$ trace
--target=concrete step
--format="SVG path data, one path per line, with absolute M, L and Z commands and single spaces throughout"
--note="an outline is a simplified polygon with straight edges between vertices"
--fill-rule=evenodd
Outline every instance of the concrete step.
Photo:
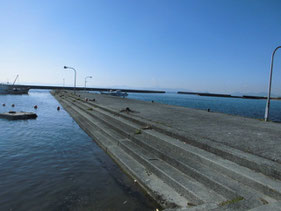
M 125 135 L 125 136 L 120 133 L 119 133 L 103 121 L 98 118 L 93 118 L 93 114 L 90 113 L 86 110 L 81 108 L 81 107 L 74 103 L 69 101 L 64 101 L 66 105 L 71 105 L 71 109 L 85 118 L 84 120 L 87 120 L 87 122 L 91 123 L 95 129 L 95 131 L 102 131 L 103 134 L 106 134 L 106 136 L 111 138 L 116 143 L 118 143 L 118 140 L 123 139 L 127 137 L 127 135 Z
M 93 102 L 88 102 L 88 104 L 92 105 L 98 108 L 110 113 L 124 118 L 138 124 L 142 126 L 147 125 L 151 125 L 153 129 L 157 131 L 178 139 L 187 143 L 218 155 L 222 157 L 238 164 L 246 167 L 274 178 L 281 180 L 281 165 L 274 161 L 242 151 L 226 145 L 209 140 L 206 137 L 203 141 L 201 136 L 200 140 L 199 138 L 191 135 L 187 138 L 183 136 L 177 131 L 172 130 L 164 125 L 160 125 L 144 119 L 142 119 L 135 115 L 131 113 L 130 114 L 124 113 L 120 113 L 119 111 L 115 111 L 107 107 L 98 104 Z
M 81 111 L 78 110 L 80 119 L 79 117 L 80 124 L 86 125 L 86 127 L 90 129 L 91 133 L 90 135 L 95 135 L 95 139 L 100 141 L 97 143 L 102 146 L 102 147 L 106 152 L 111 153 L 112 149 L 108 149 L 112 146 L 115 146 L 116 142 L 120 142 L 119 146 L 124 147 L 125 147 L 125 151 L 128 152 L 128 149 L 132 149 L 133 151 L 129 150 L 128 154 L 133 155 L 134 159 L 138 160 L 139 162 L 139 158 L 137 158 L 134 156 L 140 157 L 141 153 L 137 152 L 136 150 L 138 146 L 130 146 L 133 144 L 130 140 L 122 139 L 116 140 L 116 136 L 115 135 L 115 140 L 108 141 L 111 137 L 112 133 L 108 132 L 107 126 L 95 120 L 93 121 L 91 117 L 90 116 L 86 114 L 82 115 L 83 116 L 81 119 Z M 203 210 L 208 210 L 211 208 L 215 208 L 216 207 L 223 210 L 236 210 L 237 206 L 238 207 L 242 205 L 236 205 L 233 209 L 230 209 L 230 207 L 222 207 L 219 205 L 225 202 L 216 201 L 222 196 L 218 197 L 216 193 L 214 194 L 210 192 L 209 193 L 206 198 L 208 199 L 209 197 L 210 202 L 204 203 L 204 205 L 200 206 L 195 206 L 193 209 L 189 208 L 185 209 L 187 210 L 191 209 L 200 210 L 204 207 L 208 209 L 202 209 Z M 260 204 L 259 202 L 253 198 L 261 197 L 257 192 L 257 195 L 253 195 L 253 193 L 249 191 L 249 198 L 245 197 L 246 193 L 244 195 L 245 198 L 243 202 L 242 207 L 248 209 L 262 205 L 260 200 Z M 182 193 L 186 198 L 186 194 L 183 194 L 182 191 L 179 191 L 180 188 L 184 188 L 184 189 L 188 188 L 189 192 L 188 192 L 190 195 L 190 190 L 196 191 L 195 192 L 198 197 L 198 191 L 200 188 L 194 186 L 193 184 L 189 185 L 183 185 L 185 186 L 180 185 L 174 186 L 173 181 L 171 186 L 171 180 L 168 184 L 172 187 L 176 188 L 177 192 Z M 176 180 L 177 181 L 183 181 L 183 179 L 178 176 L 177 177 L 173 176 L 179 174 L 174 172 L 170 177 L 171 172 L 168 167 L 164 164 L 165 165 L 162 165 L 162 169 L 166 172 L 168 172 L 167 179 L 168 177 L 168 181 L 172 178 L 172 182 L 175 178 Z M 146 164 L 145 171 L 144 169 L 141 173 L 145 172 L 147 173 L 141 176 L 139 172 L 138 175 L 142 177 L 137 179 L 140 181 L 144 178 L 144 176 L 150 175 L 154 175 L 155 171 L 155 167 L 150 168 L 146 168 L 150 166 Z M 146 160 L 154 162 L 159 162 L 159 161 L 154 155 L 140 148 L 144 155 Z M 189 195 L 188 199 L 189 199 L 188 205 L 189 204 L 195 205 L 195 200 Z M 159 179 L 160 178 L 164 181 L 161 177 L 163 177 L 163 173 L 158 172 L 160 170 L 156 171 L 156 175 L 160 175 Z M 105 136 L 101 135 L 96 136 L 98 131 L 104 131 L 101 133 L 105 134 Z M 205 193 L 202 195 L 204 195 L 209 192 L 208 191 L 204 191 L 204 188 L 202 192 L 201 190 L 199 193 Z M 130 161 L 126 158 L 126 160 L 125 164 L 128 165 L 128 161 L 130 163 L 132 162 Z M 189 177 L 188 182 L 189 184 L 191 180 L 195 180 Z M 127 156 L 125 154 L 127 153 L 122 153 L 123 158 Z M 198 184 L 197 180 L 192 182 L 196 184 Z M 120 163 L 120 155 L 118 155 L 118 159 Z M 84 123 L 91 122 L 91 125 L 87 124 Z M 214 196 L 214 199 L 210 198 L 210 196 Z M 138 165 L 134 164 L 132 165 L 135 167 Z M 173 208 L 170 210 L 179 210 Z M 168 193 L 172 193 L 171 189 Z M 272 201 L 266 200 L 270 203 Z M 135 168 L 139 170 L 139 167 Z M 94 127 L 93 123 L 96 124 Z M 183 203 L 182 199 L 180 202 Z M 210 208 L 210 203 L 212 205 Z M 238 190 L 241 192 L 241 189 Z M 162 163 L 164 161 L 160 161 Z M 229 201 L 231 200 L 227 200 L 225 201 Z M 265 200 L 264 197 L 263 200 Z M 101 144 L 98 143 L 103 143 Z M 221 182 L 221 177 L 220 180 Z M 157 178 L 156 181 L 158 180 Z M 199 184 L 201 187 L 200 183 Z
M 210 169 L 210 171 L 214 171 L 216 175 L 219 171 L 219 173 L 240 182 L 245 185 L 263 193 L 275 199 L 280 200 L 281 194 L 281 185 L 280 181 L 266 176 L 264 175 L 230 161 L 222 158 L 216 155 L 201 149 L 184 143 L 180 141 L 163 136 L 160 134 L 155 135 L 154 131 L 146 131 L 146 133 L 141 134 L 138 136 L 136 136 L 138 141 L 143 140 L 147 140 L 148 143 L 156 149 L 161 149 L 162 158 L 174 165 L 178 165 L 178 167 L 182 170 L 186 172 L 193 172 L 189 169 L 185 170 L 184 164 L 188 163 L 188 165 L 192 167 L 201 173 L 207 173 L 206 169 Z M 199 174 L 195 173 L 195 177 L 199 179 Z M 151 135 L 147 136 L 148 132 Z
M 140 134 L 135 143 L 136 143 L 151 152 L 156 156 L 170 164 L 191 177 L 196 179 L 199 182 L 212 189 L 218 193 L 223 195 L 229 198 L 233 198 L 241 196 L 245 199 L 251 198 L 257 201 L 255 204 L 259 205 L 266 201 L 267 202 L 274 202 L 277 200 L 270 197 L 253 188 L 250 187 L 220 172 L 215 168 L 202 163 L 200 159 L 192 159 L 192 156 L 189 157 L 189 153 L 185 153 L 179 152 L 177 153 L 173 152 L 173 147 L 169 146 L 168 147 L 164 146 L 166 144 L 154 144 L 151 139 L 142 139 Z
M 197 205 L 202 204 L 208 202 L 213 202 L 218 204 L 226 200 L 226 198 L 209 189 L 194 179 L 184 174 L 172 166 L 163 161 L 149 152 L 145 150 L 131 141 L 127 139 L 120 141 L 120 146 L 128 153 L 133 157 L 137 159 L 140 163 L 147 167 L 152 173 L 154 173 L 165 182 L 175 189 L 184 196 L 192 202 L 190 203 Z
M 111 146 L 107 152 L 120 166 L 124 171 L 132 177 L 137 184 L 138 184 L 153 198 L 164 208 L 168 208 L 187 207 L 191 202 L 185 198 L 172 188 L 161 180 L 154 174 L 148 172 L 147 168 L 142 165 L 134 159 L 119 147 L 115 146 Z
M 60 99 L 62 105 L 71 115 L 83 130 L 84 130 L 108 153 L 121 167 L 128 175 L 129 173 L 132 178 L 136 179 L 137 183 L 162 206 L 166 208 L 170 207 L 174 208 L 177 206 L 185 207 L 191 202 L 182 196 L 176 191 L 171 187 L 165 183 L 154 174 L 148 172 L 147 168 L 142 165 L 124 151 L 119 147 L 116 138 L 114 139 L 106 133 L 104 133 L 104 125 L 101 126 L 100 122 L 94 120 L 92 117 L 69 101 Z
M 92 128 L 99 128 L 94 133 L 97 131 L 103 131 L 104 134 L 106 134 L 103 138 L 110 137 L 114 142 L 119 141 L 119 145 L 127 152 L 142 164 L 150 169 L 149 170 L 184 196 L 195 205 L 201 204 L 207 202 L 216 202 L 220 203 L 227 199 L 219 195 L 192 178 L 185 175 L 184 174 L 168 164 L 162 161 L 158 158 L 141 148 L 137 145 L 127 139 L 119 139 L 114 134 L 108 131 L 105 124 L 101 124 L 99 120 L 94 119 L 90 116 L 82 111 L 78 107 L 77 111 L 89 122 L 96 125 L 89 127 Z M 147 160 L 144 160 L 144 156 L 146 156 Z
M 213 150 L 205 149 L 200 145 L 189 144 L 154 129 L 150 130 L 141 129 L 145 124 L 140 124 L 136 121 L 132 121 L 117 114 L 111 113 L 88 104 L 88 103 L 66 99 L 66 103 L 73 109 L 69 114 L 77 112 L 73 117 L 83 129 L 88 128 L 86 132 L 99 141 L 103 140 L 104 148 L 118 164 L 130 174 L 129 166 L 133 168 L 138 165 L 143 167 L 143 169 L 137 168 L 131 176 L 135 178 L 140 175 L 140 185 L 147 189 L 151 176 L 155 178 L 151 180 L 154 185 L 153 189 L 149 188 L 151 195 L 155 194 L 155 190 L 162 185 L 166 185 L 164 197 L 169 198 L 169 192 L 174 196 L 175 203 L 188 210 L 187 203 L 195 203 L 187 200 L 181 195 L 188 194 L 184 192 L 185 184 L 183 178 L 191 178 L 195 183 L 206 188 L 206 193 L 210 188 L 218 196 L 223 196 L 227 200 L 220 204 L 218 199 L 215 204 L 219 206 L 213 210 L 236 210 L 240 208 L 244 210 L 260 207 L 261 203 L 270 203 L 268 207 L 278 199 L 280 201 L 280 181 L 268 177 L 237 164 L 241 161 L 232 162 L 224 159 L 215 153 L 209 153 Z M 254 158 L 256 164 L 262 163 L 263 166 L 269 162 L 260 162 L 261 157 L 256 157 L 238 150 L 234 152 L 235 156 L 250 160 Z M 232 191 L 245 199 L 237 203 L 222 207 L 221 204 L 232 202 Z M 218 188 L 213 184 L 209 186 L 204 181 L 218 181 Z M 232 148 L 224 145 L 223 152 L 230 153 Z M 212 201 L 206 203 L 199 197 L 205 205 L 195 207 L 192 210 L 203 207 L 208 204 L 213 204 Z M 224 186 L 230 190 L 230 193 L 226 190 L 225 195 L 221 194 Z M 193 191 L 198 189 L 191 186 L 186 190 Z M 161 187 L 154 198 L 157 198 L 162 191 Z M 271 170 L 269 166 L 269 174 L 273 174 Z M 170 200 L 172 208 L 174 206 L 172 200 Z M 136 130 L 141 130 L 137 134 Z M 209 195 L 207 200 L 211 200 Z M 123 139 L 127 137 L 130 139 Z
M 276 202 L 271 204 L 264 205 L 256 208 L 250 209 L 250 211 L 281 211 L 281 201 Z
M 192 160 L 188 153 L 173 152 L 173 147 L 171 145 L 165 146 L 162 141 L 156 144 L 152 143 L 152 139 L 141 138 L 142 134 L 135 136 L 138 137 L 135 143 L 146 149 L 154 154 L 154 155 L 180 170 L 203 184 L 208 187 L 216 191 L 217 193 L 222 194 L 226 197 L 230 198 L 234 198 L 240 196 L 246 199 L 249 198 L 255 198 L 257 202 L 256 204 L 259 205 L 265 201 L 270 202 L 275 202 L 276 200 L 263 194 L 258 191 L 235 180 L 221 173 L 217 172 L 216 168 L 211 168 L 207 165 L 203 164 L 200 159 L 196 159 Z
M 271 179 L 252 171 L 246 168 L 240 166 L 232 162 L 222 159 L 217 156 L 200 149 L 196 148 L 192 146 L 188 146 L 192 150 L 186 151 L 181 147 L 175 147 L 174 143 L 178 141 L 178 144 L 185 144 L 176 140 L 172 140 L 167 144 L 172 144 L 172 149 L 176 149 L 176 155 L 179 153 L 178 150 L 181 150 L 183 155 L 187 154 L 193 156 L 195 160 L 202 159 L 199 161 L 204 163 L 207 165 L 212 165 L 212 169 L 213 168 L 246 185 L 248 185 L 274 198 L 279 199 L 280 197 L 280 183 L 272 180 Z M 102 119 L 111 123 L 108 124 L 114 125 L 114 129 L 118 130 L 124 134 L 129 136 L 133 136 L 132 132 L 135 131 L 138 127 L 134 122 L 133 124 L 127 123 L 119 117 L 114 117 L 107 114 L 101 112 L 96 109 L 95 116 L 101 115 L 98 118 Z M 164 138 L 172 139 L 164 135 L 160 138 L 161 139 L 157 138 L 161 147 L 165 142 L 162 142 Z M 152 139 L 151 133 L 148 139 L 153 141 L 155 138 Z M 148 133 L 157 132 L 148 130 Z M 146 130 L 142 133 L 147 135 Z M 194 155 L 194 151 L 198 153 Z
M 118 133 L 122 134 L 127 137 L 133 135 L 139 130 L 141 130 L 142 127 L 139 125 L 133 122 L 129 122 L 123 119 L 123 118 L 116 115 L 111 115 L 104 111 L 100 109 L 93 105 L 87 103 L 83 101 L 78 101 L 72 102 L 71 100 L 67 100 L 74 105 L 80 107 L 78 108 L 83 109 L 89 114 L 94 116 L 102 122 L 106 124 L 111 127 L 112 127 L 113 124 L 118 126 L 119 127 L 117 128 L 114 127 L 115 130 L 119 132 Z M 127 130 L 122 130 L 125 128 Z M 122 128 L 119 130 L 117 129 L 120 128 Z
M 193 164 L 193 167 L 191 167 L 181 162 L 182 163 L 176 162 L 175 164 L 175 159 L 171 159 L 171 158 L 167 159 L 167 156 L 163 156 L 163 153 L 154 149 L 150 148 L 149 150 L 153 150 L 157 152 L 162 154 L 162 158 L 166 159 L 166 161 L 170 161 L 171 164 L 176 165 L 178 169 L 179 167 L 184 172 L 192 176 L 201 182 L 207 185 L 211 188 L 222 194 L 226 195 L 230 198 L 234 198 L 235 196 L 235 192 L 228 187 L 227 186 L 231 185 L 232 188 L 236 188 L 236 190 L 239 190 L 239 184 L 235 184 L 235 183 L 231 181 L 233 179 L 227 178 L 224 179 L 225 183 L 223 184 L 222 185 L 221 181 L 223 177 L 221 176 L 216 176 L 217 174 L 207 167 L 201 167 L 201 164 L 197 162 L 192 161 L 191 164 Z M 254 191 L 245 191 L 248 188 L 245 189 L 244 187 L 244 191 L 242 191 L 238 191 L 243 193 L 244 197 L 249 196 L 255 197 L 260 195 L 260 197 L 269 201 L 273 201 L 270 198 L 259 193 L 253 194 L 256 192 Z M 201 172 L 197 170 L 200 166 L 201 170 Z M 194 167 L 195 162 L 198 165 Z M 139 144 L 141 141 L 137 143 Z M 150 141 L 151 143 L 151 138 Z M 181 159 L 180 157 L 179 160 Z M 247 194 L 250 193 L 249 195 Z
M 91 137 L 95 140 L 103 140 L 99 142 L 98 143 L 101 148 L 102 148 L 106 151 L 108 146 L 114 145 L 115 144 L 116 146 L 117 141 L 113 139 L 108 135 L 101 130 L 98 124 L 100 124 L 95 122 L 94 121 L 91 116 L 77 108 L 72 106 L 74 105 L 69 102 L 62 100 L 63 106 L 71 115 L 82 129 Z
M 224 174 L 226 177 L 224 185 L 231 186 L 231 189 L 238 189 L 232 184 L 232 180 L 240 182 L 239 186 L 244 184 L 246 189 L 245 193 L 252 192 L 259 197 L 258 191 L 267 194 L 272 197 L 267 197 L 262 194 L 260 196 L 270 201 L 276 201 L 272 198 L 279 199 L 280 197 L 280 182 L 276 180 L 256 172 L 225 159 L 196 147 L 192 146 L 180 141 L 158 134 L 156 135 L 154 131 L 146 131 L 146 132 L 135 137 L 139 144 L 143 142 L 145 144 L 149 143 L 150 147 L 153 146 L 153 150 L 152 148 L 149 149 L 159 154 L 159 157 L 173 165 L 175 165 L 184 172 L 190 174 L 194 173 L 193 178 L 202 179 L 203 183 L 205 178 L 200 178 L 201 173 L 210 179 L 205 180 L 206 184 L 210 180 L 223 182 L 223 176 Z M 225 194 L 228 192 L 225 188 Z M 148 140 L 144 142 L 140 140 Z M 189 167 L 185 167 L 187 163 Z M 193 172 L 190 168 L 194 168 Z M 161 151 L 157 150 L 161 148 Z M 217 175 L 220 175 L 218 178 Z

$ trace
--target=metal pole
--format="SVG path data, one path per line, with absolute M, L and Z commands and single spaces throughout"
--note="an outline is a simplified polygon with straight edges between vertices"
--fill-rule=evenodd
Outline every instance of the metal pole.
M 76 71 L 73 67 L 74 73 L 75 71 L 74 84 L 74 95 L 76 92 Z
M 281 46 L 277 46 L 279 47 L 276 47 L 272 54 L 271 61 L 270 70 L 269 85 L 268 90 L 268 94 L 266 106 L 265 113 L 265 121 L 268 121 L 269 117 L 270 102 L 271 94 L 272 77 L 273 69 L 274 57 L 276 52 L 280 47 L 281 49 Z
M 85 78 L 85 84 L 84 89 L 86 90 L 87 77 L 88 78 L 92 78 L 92 76 L 88 76 L 86 77 Z
M 72 67 L 64 66 L 64 69 L 72 69 L 74 72 L 74 95 L 76 92 L 76 70 Z

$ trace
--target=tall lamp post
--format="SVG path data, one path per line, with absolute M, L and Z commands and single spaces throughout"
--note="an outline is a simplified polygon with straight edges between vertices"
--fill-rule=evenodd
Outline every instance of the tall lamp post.
M 274 57 L 276 52 L 280 47 L 281 49 L 281 46 L 279 46 L 275 48 L 272 54 L 271 60 L 270 73 L 269 85 L 268 90 L 268 94 L 266 106 L 265 113 L 265 121 L 268 121 L 269 117 L 270 102 L 271 94 L 271 89 L 272 79 L 273 67 Z
M 86 88 L 87 78 L 92 78 L 92 76 L 88 76 L 86 77 L 85 78 L 85 90 Z
M 74 95 L 76 92 L 76 70 L 72 67 L 64 66 L 64 69 L 72 69 L 74 72 Z

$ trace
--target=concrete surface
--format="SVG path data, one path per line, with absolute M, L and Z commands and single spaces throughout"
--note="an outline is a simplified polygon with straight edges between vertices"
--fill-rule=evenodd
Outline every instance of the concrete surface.
M 53 92 L 55 97 L 77 122 L 120 166 L 127 174 L 136 179 L 139 183 L 164 209 L 171 210 L 248 210 L 268 205 L 273 205 L 281 200 L 281 157 L 280 153 L 281 129 L 280 124 L 229 115 L 154 103 L 88 93 L 79 93 L 75 96 L 68 92 Z
M 152 103 L 130 99 L 117 99 L 113 97 L 105 97 L 102 95 L 82 94 L 81 97 L 95 98 L 99 104 L 103 105 L 116 111 L 119 111 L 127 107 L 135 111 L 132 115 L 175 129 L 177 133 L 190 137 L 195 136 L 199 138 L 206 139 L 220 143 L 267 158 L 281 163 L 281 145 L 277 143 L 281 143 L 281 123 L 266 122 L 259 120 L 230 115 L 219 113 L 209 112 L 201 110 L 191 109 L 183 107 L 160 104 L 156 102 Z

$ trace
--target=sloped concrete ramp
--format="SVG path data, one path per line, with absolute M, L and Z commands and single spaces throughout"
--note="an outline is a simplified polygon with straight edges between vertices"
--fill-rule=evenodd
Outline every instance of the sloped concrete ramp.
M 257 120 L 216 113 L 154 103 L 79 92 L 75 95 L 70 92 L 59 91 L 61 92 L 53 92 L 54 96 L 69 113 L 83 130 L 87 132 L 120 166 L 131 177 L 166 210 L 258 210 L 265 206 L 273 206 L 281 202 L 281 167 L 280 160 L 281 124 L 267 123 Z

